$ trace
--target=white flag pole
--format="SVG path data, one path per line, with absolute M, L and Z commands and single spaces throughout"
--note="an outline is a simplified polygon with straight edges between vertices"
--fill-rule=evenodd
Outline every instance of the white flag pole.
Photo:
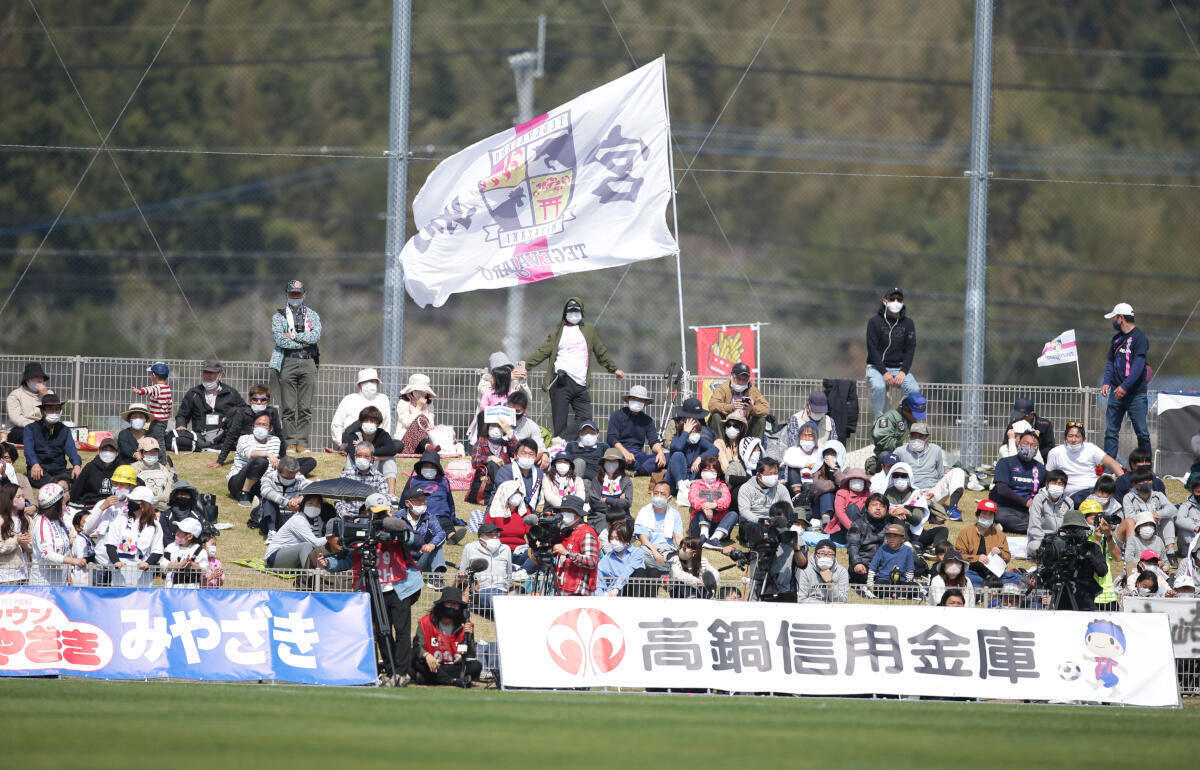
M 1077 373 L 1077 380 L 1079 389 L 1082 391 L 1082 384 L 1080 370 L 1078 354 L 1078 347 L 1076 347 L 1076 352 L 1075 361 Z
M 677 295 L 679 315 L 679 329 L 682 377 L 682 392 L 687 393 L 689 386 L 689 376 L 686 352 L 685 319 L 683 295 L 679 227 L 676 200 L 677 192 L 674 174 L 674 146 L 669 105 L 669 92 L 666 77 L 666 65 L 664 54 L 663 85 L 668 135 L 668 155 L 669 179 L 676 251 L 675 255 L 677 278 Z

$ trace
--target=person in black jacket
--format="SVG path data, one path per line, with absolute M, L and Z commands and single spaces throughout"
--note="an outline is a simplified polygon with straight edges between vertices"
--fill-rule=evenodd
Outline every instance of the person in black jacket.
M 271 394 L 268 385 L 259 382 L 248 389 L 249 405 L 236 407 L 227 415 L 226 428 L 220 452 L 215 462 L 208 463 L 206 467 L 219 467 L 224 465 L 229 455 L 235 452 L 237 443 L 241 436 L 252 434 L 254 421 L 258 414 L 265 413 L 271 417 L 273 435 L 282 435 L 282 423 L 279 411 L 276 407 L 270 405 Z M 286 447 L 281 442 L 278 457 L 286 456 Z M 316 464 L 315 459 L 309 458 L 312 466 L 302 473 L 308 474 Z
M 222 382 L 223 368 L 218 361 L 210 359 L 204 361 L 202 366 L 201 383 L 188 390 L 184 395 L 175 418 L 175 429 L 188 428 L 194 433 L 201 447 L 220 446 L 223 442 L 229 416 L 235 409 L 246 405 L 238 391 Z
M 97 456 L 84 465 L 79 477 L 71 484 L 70 497 L 72 503 L 90 507 L 113 494 L 110 478 L 114 470 L 123 462 L 120 456 L 116 440 L 110 436 L 103 439 L 99 446 Z
M 884 295 L 877 313 L 868 320 L 866 335 L 867 362 L 866 379 L 871 388 L 871 404 L 876 419 L 885 411 L 886 391 L 887 387 L 900 387 L 905 396 L 920 391 L 919 384 L 910 372 L 916 348 L 915 324 L 906 315 L 903 292 L 897 286 Z

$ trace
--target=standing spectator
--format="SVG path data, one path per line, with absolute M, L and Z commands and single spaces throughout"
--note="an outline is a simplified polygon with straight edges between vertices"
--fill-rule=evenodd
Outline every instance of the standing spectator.
M 137 402 L 130 404 L 120 417 L 128 423 L 128 427 L 124 428 L 118 433 L 117 442 L 119 454 L 119 460 L 121 464 L 131 464 L 141 459 L 141 452 L 138 445 L 142 439 L 150 435 L 149 427 L 150 419 L 149 407 L 143 403 Z M 164 444 L 160 440 L 160 447 Z
M 164 583 L 166 587 L 185 585 L 189 587 L 196 587 L 208 571 L 208 556 L 206 548 L 199 540 L 202 531 L 200 522 L 196 519 L 188 518 L 179 523 L 175 533 L 167 539 L 169 543 L 164 547 L 165 569 L 166 573 Z
M 159 518 L 154 509 L 154 496 L 147 487 L 139 486 L 130 491 L 127 500 L 128 506 L 110 525 L 102 543 L 96 545 L 106 550 L 109 562 L 115 568 L 114 585 L 144 588 L 152 585 L 154 577 L 153 568 L 159 563 L 163 555 L 164 544 Z
M 285 287 L 287 305 L 272 316 L 272 331 L 274 349 L 269 365 L 272 371 L 272 390 L 280 396 L 284 429 L 283 440 L 289 452 L 300 453 L 308 451 L 312 398 L 315 387 L 320 354 L 319 349 L 322 328 L 319 315 L 305 304 L 306 288 L 300 280 L 290 280 Z
M 196 436 L 199 448 L 219 447 L 223 440 L 228 418 L 234 409 L 246 405 L 238 391 L 223 382 L 223 368 L 220 362 L 214 359 L 207 359 L 201 365 L 201 382 L 184 393 L 175 420 L 175 429 L 190 429 Z
M 0 480 L 19 486 L 23 491 L 27 507 L 31 515 L 35 507 L 36 494 L 26 475 L 17 472 L 15 467 L 19 454 L 15 446 L 7 442 L 0 442 Z
M 552 547 L 555 558 L 555 582 L 557 594 L 567 596 L 586 596 L 594 594 L 597 582 L 597 570 L 600 554 L 598 534 L 584 521 L 583 501 L 574 497 L 566 497 L 559 511 L 563 517 L 562 529 L 566 538 Z
M 868 320 L 866 335 L 867 360 L 866 379 L 871 389 L 871 400 L 874 417 L 879 418 L 884 412 L 887 387 L 899 387 L 906 397 L 920 391 L 919 384 L 910 372 L 916 348 L 916 335 L 914 323 L 906 314 L 903 292 L 897 286 L 883 296 L 878 312 Z
M 396 411 L 395 432 L 401 448 L 400 453 L 407 454 L 422 453 L 429 445 L 429 433 L 435 425 L 435 416 L 431 406 L 432 402 L 436 397 L 436 393 L 432 390 L 429 377 L 422 373 L 413 373 L 397 399 Z
M 24 585 L 29 577 L 30 555 L 32 551 L 31 521 L 25 511 L 26 503 L 21 488 L 11 484 L 2 484 L 0 488 L 0 585 Z
M 253 498 L 258 492 L 261 479 L 268 469 L 277 467 L 279 460 L 279 450 L 280 438 L 271 433 L 271 417 L 264 413 L 255 418 L 252 434 L 239 439 L 233 465 L 227 477 L 229 493 L 236 499 L 240 507 L 251 507 Z
M 48 378 L 39 362 L 27 362 L 21 376 L 21 384 L 8 394 L 6 403 L 8 423 L 12 426 L 6 440 L 15 444 L 22 444 L 24 440 L 24 428 L 30 424 L 42 419 L 41 401 L 44 396 L 54 393 L 47 386 Z
M 1134 309 L 1127 303 L 1118 303 L 1104 318 L 1111 319 L 1115 333 L 1110 343 L 1100 395 L 1108 400 L 1104 452 L 1115 459 L 1119 453 L 1119 433 L 1124 417 L 1128 415 L 1137 438 L 1138 448 L 1150 452 L 1151 446 L 1147 422 L 1148 405 L 1147 390 L 1149 372 L 1147 362 L 1149 343 L 1146 334 L 1136 327 Z
M 529 396 L 525 365 L 515 366 L 505 352 L 497 351 L 490 355 L 488 361 L 488 371 L 484 373 L 477 387 L 479 395 L 478 410 L 468 433 L 468 441 L 473 444 L 482 435 L 485 428 L 483 422 L 485 409 L 490 406 L 509 406 L 509 396 L 518 391 L 522 391 Z
M 349 424 L 355 420 L 364 407 L 373 406 L 379 409 L 381 417 L 380 429 L 392 433 L 392 415 L 389 396 L 380 392 L 381 383 L 377 370 L 373 368 L 365 368 L 358 372 L 356 382 L 356 391 L 345 396 L 338 405 L 331 423 L 331 431 L 335 444 L 341 442 L 343 433 Z
M 837 603 L 847 603 L 849 595 L 849 572 L 836 561 L 836 545 L 832 540 L 826 539 L 817 543 L 814 554 L 814 558 L 809 560 L 804 568 L 795 568 L 795 582 L 797 590 L 797 602 L 822 604 Z
M 825 393 L 821 391 L 812 391 L 808 397 L 805 408 L 792 415 L 788 422 L 788 436 L 789 446 L 798 446 L 800 429 L 806 423 L 811 422 L 816 425 L 816 441 L 818 447 L 823 447 L 826 442 L 832 440 L 837 440 L 839 436 L 833 419 L 829 414 L 829 406 L 828 399 Z
M 589 390 L 592 358 L 619 379 L 624 379 L 624 373 L 611 358 L 592 324 L 584 320 L 584 303 L 579 297 L 569 297 L 564 307 L 561 321 L 539 349 L 518 364 L 527 369 L 534 368 L 544 361 L 548 363 L 543 389 L 547 391 L 551 404 L 553 427 L 552 435 L 570 439 L 576 437 L 580 424 L 593 418 L 592 405 Z M 573 416 L 575 428 L 568 431 L 569 421 L 568 409 Z
M 709 412 L 708 425 L 717 437 L 724 434 L 724 419 L 732 413 L 738 413 L 748 424 L 747 435 L 762 439 L 766 424 L 765 419 L 770 412 L 770 403 L 756 386 L 751 383 L 751 371 L 748 365 L 739 361 L 732 367 L 730 379 L 715 386 L 710 393 L 707 405 Z
M 148 427 L 150 435 L 156 439 L 161 446 L 165 445 L 165 437 L 171 416 L 172 406 L 172 391 L 168 381 L 169 377 L 169 368 L 164 362 L 157 362 L 147 369 L 151 379 L 151 385 L 146 387 L 132 386 L 131 390 L 134 394 L 147 396 L 147 401 L 150 411 L 150 423 Z
M 138 443 L 142 458 L 131 466 L 137 474 L 139 482 L 149 488 L 153 495 L 155 508 L 159 511 L 165 511 L 168 505 L 170 492 L 177 479 L 175 471 L 162 462 L 162 450 L 155 439 L 147 436 Z
M 31 524 L 31 563 L 29 575 L 29 585 L 65 585 L 68 581 L 69 567 L 86 567 L 86 559 L 69 555 L 74 534 L 72 528 L 64 519 L 65 489 L 60 483 L 45 484 L 38 490 L 37 512 Z
M 41 402 L 42 418 L 26 425 L 24 432 L 24 452 L 32 486 L 37 489 L 48 483 L 77 478 L 82 470 L 82 461 L 77 451 L 71 431 L 61 424 L 63 403 L 52 393 L 43 397 Z M 73 467 L 67 469 L 68 459 Z
M 1082 422 L 1068 422 L 1064 434 L 1064 442 L 1053 449 L 1046 458 L 1046 471 L 1061 469 L 1068 475 L 1067 494 L 1073 495 L 1082 490 L 1092 489 L 1096 482 L 1096 466 L 1103 465 L 1116 477 L 1122 476 L 1124 470 L 1117 461 L 1094 444 L 1086 441 L 1086 432 Z
M 652 417 L 644 412 L 645 407 L 653 402 L 645 386 L 635 385 L 630 388 L 626 401 L 626 405 L 612 414 L 608 421 L 607 444 L 620 452 L 624 461 L 634 475 L 639 474 L 648 475 L 666 468 L 667 462 L 661 439 Z M 653 454 L 645 453 L 647 445 Z
M 1017 397 L 1014 402 L 1004 440 L 1000 448 L 999 457 L 1003 458 L 1017 454 L 1017 446 L 1023 432 L 1032 430 L 1038 438 L 1039 462 L 1043 462 L 1055 445 L 1055 436 L 1052 423 L 1037 414 L 1034 401 L 1026 397 Z M 1016 430 L 1017 427 L 1025 427 L 1019 423 L 1024 423 L 1029 426 L 1023 430 Z
M 1047 469 L 1037 458 L 1039 451 L 1039 435 L 1031 429 L 1018 436 L 1015 454 L 1000 459 L 995 465 L 994 482 L 989 498 L 997 502 L 997 521 L 1004 527 L 1005 531 L 1023 533 L 1028 528 L 1033 497 L 1047 484 Z M 1063 487 L 1056 490 L 1062 497 Z

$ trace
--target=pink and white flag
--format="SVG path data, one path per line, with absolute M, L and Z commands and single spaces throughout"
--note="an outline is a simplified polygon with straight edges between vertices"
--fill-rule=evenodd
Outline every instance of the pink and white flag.
M 1078 360 L 1075 333 L 1073 329 L 1064 332 L 1046 344 L 1041 355 L 1037 360 L 1037 365 L 1041 367 L 1074 362 Z

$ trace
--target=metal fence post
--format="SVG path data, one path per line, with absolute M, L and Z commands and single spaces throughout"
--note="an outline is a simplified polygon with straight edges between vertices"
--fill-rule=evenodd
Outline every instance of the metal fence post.
M 80 425 L 81 415 L 82 377 L 82 364 L 85 359 L 81 356 L 74 356 L 73 360 L 72 411 L 72 420 L 76 425 Z
M 382 365 L 386 368 L 402 366 L 404 305 L 403 270 L 400 259 L 406 231 L 409 100 L 411 60 L 411 0 L 393 0 L 393 17 L 387 205 L 383 315 Z M 398 382 L 387 382 L 385 392 L 398 393 Z

